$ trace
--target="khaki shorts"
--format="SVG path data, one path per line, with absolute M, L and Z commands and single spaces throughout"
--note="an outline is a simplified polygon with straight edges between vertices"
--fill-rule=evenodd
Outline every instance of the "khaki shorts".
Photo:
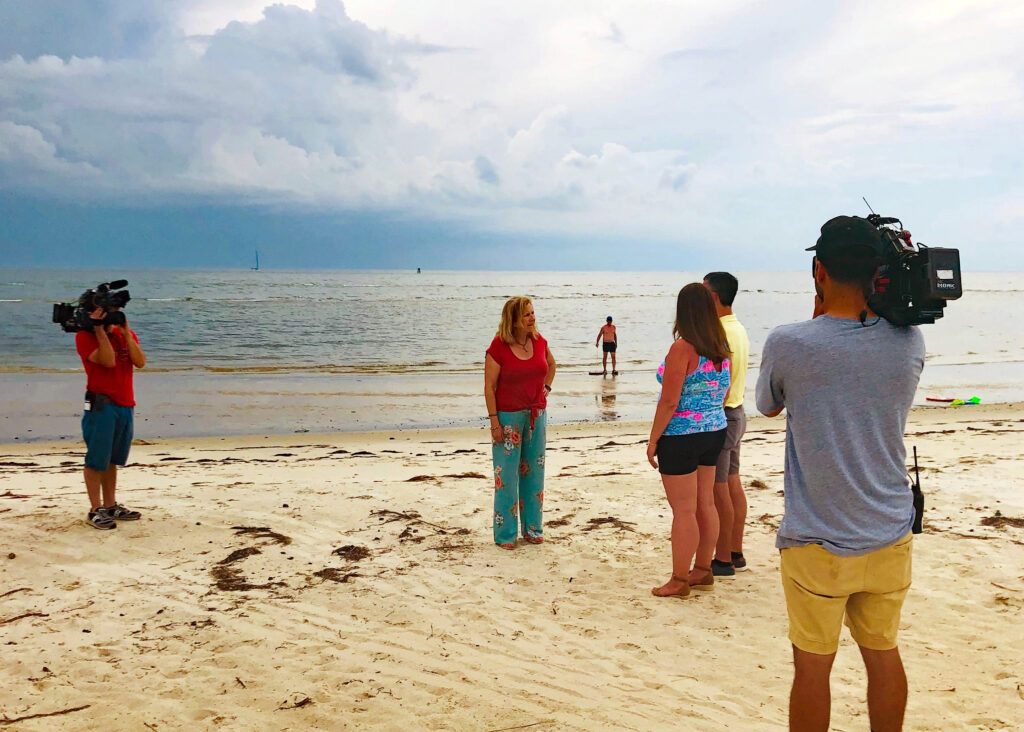
M 746 429 L 747 421 L 743 405 L 724 409 L 727 420 L 727 431 L 724 445 L 716 464 L 715 483 L 726 483 L 729 475 L 735 475 L 739 473 L 740 463 L 740 443 Z
M 829 656 L 837 651 L 844 616 L 853 638 L 862 647 L 874 650 L 888 650 L 896 647 L 902 603 L 911 584 L 912 534 L 908 533 L 903 539 L 888 547 L 860 556 L 846 557 L 836 556 L 817 544 L 781 549 L 781 575 L 790 623 L 789 637 L 793 645 L 806 652 Z

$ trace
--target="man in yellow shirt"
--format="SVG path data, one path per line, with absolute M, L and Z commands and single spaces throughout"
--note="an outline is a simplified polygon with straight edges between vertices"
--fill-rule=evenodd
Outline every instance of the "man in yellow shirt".
M 727 436 L 717 463 L 714 490 L 716 508 L 718 512 L 720 528 L 715 558 L 712 562 L 712 573 L 717 576 L 733 576 L 736 570 L 746 568 L 742 545 L 747 509 L 747 505 L 739 474 L 740 444 L 746 428 L 746 419 L 743 405 L 749 352 L 749 340 L 745 329 L 733 313 L 732 307 L 738 288 L 738 280 L 732 274 L 725 272 L 711 272 L 705 276 L 703 284 L 710 290 L 731 351 L 730 362 L 731 385 L 724 404 L 727 421 Z

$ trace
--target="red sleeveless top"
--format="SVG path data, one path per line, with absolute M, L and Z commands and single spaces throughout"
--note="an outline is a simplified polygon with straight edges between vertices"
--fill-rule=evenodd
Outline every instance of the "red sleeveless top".
M 524 360 L 516 356 L 509 345 L 496 336 L 486 352 L 499 364 L 500 370 L 496 388 L 496 403 L 498 411 L 505 412 L 531 410 L 531 425 L 540 411 L 546 408 L 546 392 L 544 382 L 548 369 L 546 340 L 539 335 L 533 336 L 534 352 L 532 357 Z

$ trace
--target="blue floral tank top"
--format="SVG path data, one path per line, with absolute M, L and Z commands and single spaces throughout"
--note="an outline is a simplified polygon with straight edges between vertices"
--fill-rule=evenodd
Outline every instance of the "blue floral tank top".
M 728 359 L 723 360 L 721 372 L 715 369 L 714 363 L 702 356 L 695 370 L 686 376 L 677 408 L 663 434 L 668 435 L 682 435 L 726 429 L 727 423 L 724 411 L 724 401 L 730 385 L 730 365 Z M 665 367 L 664 361 L 657 371 L 657 381 L 662 384 Z

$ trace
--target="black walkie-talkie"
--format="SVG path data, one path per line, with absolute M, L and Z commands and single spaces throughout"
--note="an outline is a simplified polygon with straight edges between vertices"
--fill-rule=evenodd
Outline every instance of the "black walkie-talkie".
M 914 513 L 914 517 L 912 529 L 912 534 L 919 534 L 923 532 L 923 522 L 924 500 L 923 494 L 920 487 L 920 481 L 916 445 L 913 449 L 914 458 L 915 480 L 912 484 L 912 489 Z

